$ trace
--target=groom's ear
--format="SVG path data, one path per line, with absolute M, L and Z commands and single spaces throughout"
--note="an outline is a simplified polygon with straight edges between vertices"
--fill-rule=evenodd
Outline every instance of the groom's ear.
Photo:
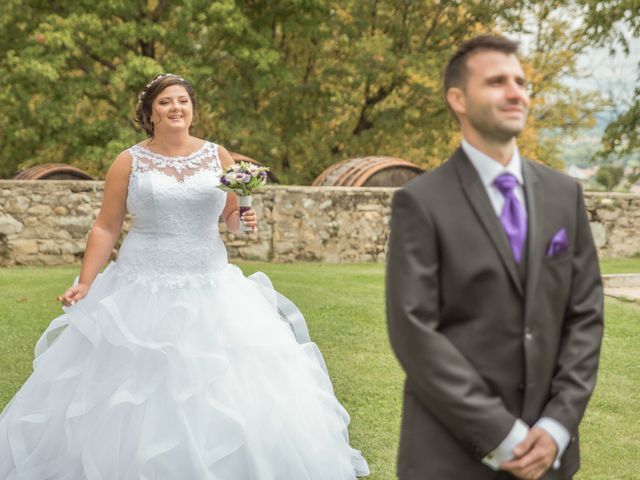
M 446 95 L 446 100 L 457 121 L 461 115 L 466 113 L 466 99 L 464 93 L 462 89 L 458 87 L 452 87 L 447 90 Z

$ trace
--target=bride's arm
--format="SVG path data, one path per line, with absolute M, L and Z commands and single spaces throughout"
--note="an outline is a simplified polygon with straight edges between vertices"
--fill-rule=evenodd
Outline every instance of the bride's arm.
M 121 231 L 126 211 L 126 202 L 132 159 L 131 154 L 127 151 L 123 151 L 115 160 L 109 170 L 105 180 L 103 200 L 99 214 L 89 234 L 81 269 L 78 284 L 68 289 L 61 298 L 63 304 L 70 305 L 78 301 L 86 295 L 90 286 L 103 266 L 109 258 Z
M 226 225 L 228 230 L 234 233 L 238 233 L 240 230 L 240 216 L 237 195 L 234 193 L 228 192 L 226 203 L 221 216 Z M 234 161 L 228 151 L 223 147 L 219 145 L 219 157 L 221 165 L 224 168 L 233 165 Z M 257 225 L 256 214 L 253 209 L 245 212 L 242 218 L 247 226 L 252 227 L 256 229 Z

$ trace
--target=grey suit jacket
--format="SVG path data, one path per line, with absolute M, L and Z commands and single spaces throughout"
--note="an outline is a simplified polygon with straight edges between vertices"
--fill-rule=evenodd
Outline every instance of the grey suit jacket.
M 480 460 L 499 445 L 519 417 L 532 426 L 542 415 L 557 420 L 571 432 L 572 440 L 561 460 L 560 470 L 547 472 L 544 479 L 568 479 L 579 468 L 578 427 L 595 384 L 603 326 L 603 294 L 597 257 L 579 184 L 563 174 L 523 159 L 523 170 L 529 222 L 525 282 L 521 279 L 507 239 L 478 174 L 461 148 L 444 165 L 421 175 L 396 192 L 393 199 L 386 282 L 388 326 L 391 344 L 406 374 L 398 467 L 400 480 L 474 480 L 510 478 L 483 465 Z M 553 257 L 545 256 L 550 240 L 563 227 L 569 236 L 569 249 Z

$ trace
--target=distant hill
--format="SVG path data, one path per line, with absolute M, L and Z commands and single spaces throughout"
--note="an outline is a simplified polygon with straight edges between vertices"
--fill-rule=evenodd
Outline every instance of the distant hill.
M 575 165 L 583 168 L 598 164 L 609 163 L 619 163 L 626 166 L 630 161 L 640 161 L 640 152 L 619 157 L 614 159 L 610 158 L 606 159 L 595 159 L 594 157 L 600 149 L 602 136 L 607 126 L 617 118 L 618 113 L 613 110 L 599 112 L 595 115 L 596 119 L 596 125 L 589 129 L 582 129 L 577 132 L 573 132 L 569 135 L 563 131 L 556 130 L 552 132 L 547 132 L 547 135 L 557 139 L 562 153 L 562 160 L 566 166 Z

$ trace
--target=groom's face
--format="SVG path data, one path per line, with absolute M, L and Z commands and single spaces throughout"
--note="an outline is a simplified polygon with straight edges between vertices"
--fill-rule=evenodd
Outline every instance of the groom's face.
M 486 138 L 497 141 L 508 141 L 521 132 L 524 128 L 530 105 L 529 96 L 523 70 L 516 56 L 497 51 L 487 50 L 481 50 L 467 59 L 467 76 L 465 84 L 460 93 L 460 110 L 458 114 L 463 128 L 472 128 Z

